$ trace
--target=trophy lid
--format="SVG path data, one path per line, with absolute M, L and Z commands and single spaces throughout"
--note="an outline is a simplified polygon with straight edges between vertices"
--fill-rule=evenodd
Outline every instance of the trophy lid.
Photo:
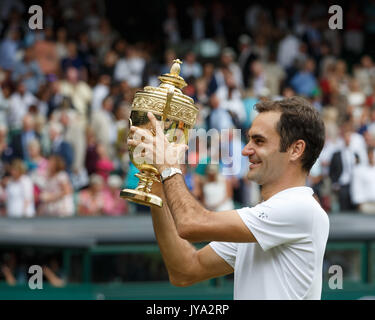
M 136 92 L 132 105 L 132 111 L 141 111 L 146 112 L 150 111 L 157 115 L 161 115 L 164 120 L 168 118 L 174 120 L 184 122 L 190 126 L 194 126 L 199 110 L 194 104 L 194 100 L 190 97 L 182 93 L 181 89 L 187 85 L 184 79 L 179 74 L 181 70 L 180 65 L 183 63 L 178 59 L 174 60 L 169 73 L 163 74 L 157 78 L 162 82 L 158 87 L 147 86 L 142 90 Z
M 180 65 L 182 64 L 181 60 L 177 59 L 175 59 L 174 61 L 173 59 L 173 64 L 170 70 L 170 72 L 158 77 L 158 78 L 162 83 L 161 87 L 164 83 L 172 85 L 177 88 L 180 89 L 184 88 L 187 85 L 185 81 L 179 74 L 181 69 Z

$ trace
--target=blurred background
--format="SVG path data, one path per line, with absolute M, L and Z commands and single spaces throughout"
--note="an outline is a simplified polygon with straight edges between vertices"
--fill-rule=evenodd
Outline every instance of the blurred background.
M 306 97 L 321 114 L 326 126 L 326 142 L 320 157 L 312 169 L 308 181 L 331 219 L 331 230 L 325 261 L 323 299 L 355 299 L 375 296 L 375 7 L 375 1 L 285 1 L 278 7 L 265 1 L 251 1 L 235 4 L 228 1 L 154 1 L 142 4 L 107 0 L 76 1 L 72 0 L 39 1 L 0 0 L 0 299 L 150 299 L 157 298 L 232 299 L 233 276 L 208 281 L 190 288 L 175 288 L 170 285 L 153 233 L 149 209 L 119 199 L 121 188 L 135 188 L 138 182 L 134 165 L 130 162 L 126 142 L 131 105 L 135 92 L 147 85 L 159 86 L 158 76 L 168 72 L 174 59 L 179 58 L 183 61 L 181 73 L 188 84 L 182 91 L 193 98 L 200 111 L 195 129 L 240 129 L 241 136 L 231 135 L 226 150 L 230 153 L 245 146 L 247 131 L 256 115 L 254 104 L 263 99 L 278 99 L 298 95 Z M 249 159 L 233 152 L 232 174 L 222 174 L 229 167 L 223 162 L 210 165 L 210 155 L 224 151 L 192 149 L 184 169 L 186 183 L 193 195 L 209 208 L 217 211 L 256 205 L 260 200 L 259 186 L 246 180 Z M 35 264 L 43 266 L 44 290 L 29 290 L 29 267 Z M 343 268 L 344 289 L 332 290 L 328 285 L 331 265 L 339 265 Z M 330 30 L 328 7 L 340 4 L 343 14 L 343 29 Z M 43 28 L 34 30 L 29 28 L 30 5 L 40 5 L 43 11 Z M 199 144 L 200 136 L 193 138 Z

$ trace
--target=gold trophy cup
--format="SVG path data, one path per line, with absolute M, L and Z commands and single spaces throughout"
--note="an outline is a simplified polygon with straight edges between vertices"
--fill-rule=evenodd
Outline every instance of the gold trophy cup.
M 147 112 L 152 112 L 158 120 L 163 122 L 164 133 L 170 142 L 183 143 L 188 144 L 188 139 L 189 129 L 193 129 L 198 113 L 198 109 L 194 104 L 193 99 L 182 93 L 181 89 L 186 86 L 186 81 L 179 75 L 181 60 L 174 60 L 170 72 L 159 77 L 161 84 L 157 87 L 146 86 L 143 90 L 136 92 L 133 102 L 129 121 L 131 125 L 151 130 L 152 126 L 147 116 Z M 121 197 L 133 202 L 148 206 L 153 206 L 162 207 L 163 203 L 161 198 L 151 193 L 152 185 L 155 181 L 160 182 L 160 175 L 157 169 L 152 165 L 134 158 L 134 147 L 129 146 L 130 161 L 141 171 L 134 176 L 139 177 L 139 183 L 136 189 L 123 189 L 120 194 Z

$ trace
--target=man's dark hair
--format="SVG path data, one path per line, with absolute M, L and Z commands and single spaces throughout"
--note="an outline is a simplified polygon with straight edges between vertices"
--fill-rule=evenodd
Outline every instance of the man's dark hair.
M 324 145 L 325 137 L 325 130 L 324 123 L 318 111 L 304 98 L 296 96 L 277 101 L 264 100 L 256 104 L 255 108 L 259 113 L 271 111 L 276 111 L 281 112 L 280 119 L 276 126 L 276 130 L 280 136 L 280 152 L 284 152 L 296 141 L 300 139 L 305 141 L 306 145 L 301 161 L 303 169 L 309 172 L 312 167 L 319 156 Z

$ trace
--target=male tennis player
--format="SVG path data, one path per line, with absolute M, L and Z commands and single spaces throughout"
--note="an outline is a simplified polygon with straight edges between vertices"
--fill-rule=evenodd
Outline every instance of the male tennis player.
M 156 133 L 154 137 L 149 130 L 132 127 L 133 136 L 128 140 L 128 144 L 145 148 L 146 152 L 151 152 L 156 160 L 156 144 L 164 144 L 164 149 L 173 148 L 175 155 L 168 154 L 168 163 L 154 164 L 161 174 L 163 183 L 154 184 L 153 191 L 163 198 L 164 205 L 161 209 L 153 208 L 152 213 L 153 224 L 157 240 L 168 271 L 171 283 L 177 286 L 186 286 L 215 277 L 226 275 L 234 272 L 234 299 L 321 299 L 323 258 L 329 231 L 329 221 L 326 213 L 315 199 L 311 188 L 305 186 L 307 175 L 318 157 L 323 147 L 325 134 L 324 125 L 318 112 L 304 99 L 298 96 L 278 101 L 262 101 L 256 105 L 258 113 L 248 133 L 249 141 L 242 151 L 243 155 L 248 157 L 250 162 L 248 178 L 261 186 L 262 202 L 254 207 L 221 212 L 213 212 L 206 209 L 191 195 L 186 186 L 177 161 L 186 150 L 184 146 L 169 143 L 164 134 L 161 125 L 150 112 L 148 116 Z M 189 242 L 210 241 L 208 245 L 198 251 Z

